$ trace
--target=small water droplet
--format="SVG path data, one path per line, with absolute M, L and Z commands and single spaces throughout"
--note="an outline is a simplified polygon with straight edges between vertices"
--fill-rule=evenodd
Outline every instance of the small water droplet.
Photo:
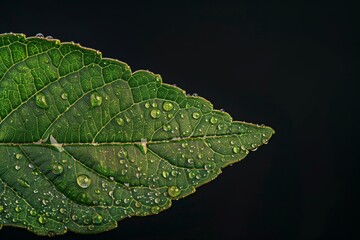
M 37 213 L 35 209 L 31 209 L 30 212 L 29 212 L 31 216 L 36 216 L 37 214 Z
M 193 179 L 196 175 L 195 171 L 190 171 L 188 175 L 190 179 Z
M 214 169 L 216 165 L 214 164 L 216 163 L 207 163 L 207 165 L 206 163 L 204 167 L 205 169 L 206 170 L 210 170 Z
M 41 33 L 37 33 L 35 36 L 39 38 L 44 38 L 44 35 Z
M 170 197 L 176 197 L 180 195 L 181 194 L 181 190 L 176 186 L 172 186 L 168 188 L 168 193 Z
M 103 217 L 99 214 L 95 214 L 93 217 L 93 223 L 95 224 L 99 224 L 103 222 Z
M 170 124 L 166 124 L 163 126 L 163 130 L 166 131 L 170 131 L 172 128 Z
M 23 155 L 19 153 L 18 153 L 15 155 L 16 159 L 20 160 L 21 158 L 22 160 Z
M 84 174 L 80 175 L 77 178 L 77 184 L 82 188 L 88 188 L 90 186 L 91 182 L 91 181 L 90 177 Z
M 63 93 L 62 92 L 61 97 L 63 100 L 67 100 L 68 98 L 68 94 L 67 93 Z
M 45 216 L 41 215 L 38 217 L 38 221 L 40 224 L 44 224 L 47 223 L 47 218 Z
M 101 106 L 102 102 L 102 96 L 97 92 L 95 92 L 91 94 L 90 99 L 90 103 L 92 107 L 96 107 Z
M 17 164 L 16 166 L 15 164 L 15 170 L 20 170 L 21 168 L 21 166 Z
M 164 178 L 168 178 L 169 174 L 169 172 L 165 171 L 164 172 L 163 170 L 162 175 Z
M 152 107 L 155 107 L 153 108 L 157 107 L 157 103 L 155 102 L 153 102 L 152 105 Z
M 67 212 L 65 208 L 60 208 L 59 211 L 60 213 L 65 214 L 67 213 L 65 212 Z
M 117 117 L 119 118 L 116 118 L 116 122 L 119 126 L 123 126 L 124 125 L 124 121 L 121 117 Z
M 127 152 L 126 151 L 122 149 L 123 150 L 118 151 L 118 155 L 121 159 L 125 159 L 127 156 Z
M 200 113 L 198 112 L 193 112 L 192 117 L 195 119 L 199 119 L 200 117 Z
M 204 154 L 200 153 L 197 155 L 200 160 L 203 156 L 203 155 Z
M 218 118 L 215 117 L 211 117 L 210 119 L 210 123 L 215 124 L 217 124 L 219 122 Z
M 15 208 L 15 210 L 16 212 L 20 212 L 22 210 L 21 206 L 17 205 Z
M 58 163 L 54 163 L 53 165 L 52 163 L 52 173 L 57 175 L 62 173 L 63 171 L 63 167 L 62 165 Z
M 154 214 L 156 214 L 160 212 L 160 207 L 158 206 L 154 206 L 151 208 L 151 212 Z
M 172 103 L 170 102 L 164 102 L 163 105 L 163 109 L 166 111 L 171 111 L 173 108 L 174 107 Z
M 30 184 L 28 182 L 21 178 L 19 178 L 18 180 L 17 178 L 17 182 L 23 187 L 27 187 L 25 188 L 30 187 Z
M 150 111 L 150 116 L 153 118 L 159 118 L 161 113 L 159 109 L 154 109 Z
M 234 153 L 239 153 L 240 149 L 240 148 L 236 146 L 237 147 L 233 147 L 232 149 Z
M 37 106 L 43 109 L 47 109 L 48 108 L 47 99 L 46 101 L 46 96 L 45 94 L 41 92 L 42 93 L 38 93 L 35 98 L 35 102 Z
M 150 104 L 151 103 L 147 102 L 144 104 L 145 108 L 148 108 L 146 109 L 150 108 Z

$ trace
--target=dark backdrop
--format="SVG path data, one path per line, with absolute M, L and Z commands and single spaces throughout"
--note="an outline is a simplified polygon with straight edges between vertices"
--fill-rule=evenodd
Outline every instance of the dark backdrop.
M 216 180 L 198 189 L 196 193 L 179 201 L 175 201 L 170 209 L 155 216 L 128 219 L 120 222 L 118 228 L 96 236 L 103 239 L 199 239 L 297 239 L 301 240 L 326 239 L 358 239 L 359 213 L 357 194 L 359 190 L 356 174 L 359 168 L 357 145 L 359 125 L 356 118 L 359 89 L 357 83 L 359 79 L 359 25 L 355 25 L 359 7 L 344 1 L 317 3 L 313 1 L 289 1 L 282 3 L 271 1 L 239 1 L 235 4 L 222 1 L 176 1 L 158 2 L 118 1 L 112 4 L 104 0 L 79 4 L 75 2 L 53 1 L 38 4 L 33 1 L 2 1 L 0 9 L 0 32 L 20 32 L 30 36 L 39 32 L 66 41 L 75 41 L 85 46 L 101 50 L 104 56 L 118 59 L 128 63 L 133 70 L 146 69 L 161 74 L 165 83 L 175 83 L 189 93 L 197 93 L 212 102 L 215 108 L 223 108 L 236 119 L 271 126 L 277 131 L 269 143 L 247 157 L 244 161 L 226 169 Z M 37 238 L 34 234 L 22 229 L 4 227 L 0 232 L 0 239 Z M 79 235 L 69 233 L 55 239 L 93 239 L 94 236 Z

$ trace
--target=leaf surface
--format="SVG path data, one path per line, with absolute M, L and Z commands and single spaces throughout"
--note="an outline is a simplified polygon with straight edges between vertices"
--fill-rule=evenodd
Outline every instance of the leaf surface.
M 195 188 L 216 178 L 225 166 L 241 160 L 252 150 L 267 142 L 274 132 L 271 128 L 232 120 L 229 114 L 213 109 L 211 103 L 199 96 L 188 96 L 180 88 L 163 83 L 161 77 L 148 71 L 132 71 L 128 65 L 117 60 L 102 58 L 100 52 L 72 43 L 62 43 L 58 40 L 30 37 L 20 34 L 2 34 L 0 38 L 0 225 L 23 227 L 39 235 L 58 235 L 70 231 L 81 233 L 98 233 L 114 228 L 119 220 L 132 216 L 144 216 L 158 213 L 170 207 L 172 201 L 186 196 L 194 192 Z

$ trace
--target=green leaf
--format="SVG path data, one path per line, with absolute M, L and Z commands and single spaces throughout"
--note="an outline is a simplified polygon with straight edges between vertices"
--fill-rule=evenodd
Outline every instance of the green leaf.
M 227 113 L 213 109 L 211 103 L 201 97 L 187 96 L 181 88 L 162 83 L 161 76 L 144 70 L 133 72 L 127 64 L 113 59 L 102 58 L 101 53 L 73 43 L 62 43 L 58 40 L 46 39 L 39 37 L 26 37 L 21 34 L 0 34 L 0 224 L 25 228 L 39 235 L 53 235 L 64 234 L 67 230 L 80 233 L 96 233 L 115 228 L 118 221 L 131 216 L 144 216 L 158 213 L 170 207 L 172 201 L 182 198 L 194 192 L 196 188 L 216 178 L 225 166 L 241 160 L 252 150 L 267 142 L 274 132 L 271 128 L 232 120 Z

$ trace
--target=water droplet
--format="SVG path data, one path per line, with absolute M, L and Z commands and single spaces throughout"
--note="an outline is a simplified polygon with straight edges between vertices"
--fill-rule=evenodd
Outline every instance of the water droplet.
M 80 175 L 77 178 L 77 184 L 82 188 L 88 188 L 90 186 L 91 182 L 91 181 L 90 177 L 84 174 Z
M 102 102 L 102 97 L 99 93 L 95 92 L 91 94 L 90 99 L 90 103 L 92 107 L 96 107 L 101 106 Z
M 168 188 L 168 193 L 170 197 L 176 197 L 180 195 L 181 194 L 181 190 L 176 186 L 172 186 Z
M 40 224 L 44 224 L 47 223 L 47 218 L 45 216 L 41 215 L 38 217 L 38 221 Z
M 37 94 L 35 98 L 35 102 L 37 106 L 43 109 L 47 109 L 48 108 L 47 99 L 46 101 L 46 96 L 45 94 L 41 92 L 42 93 Z
M 42 33 L 38 33 L 37 32 L 36 37 L 40 38 L 44 38 L 44 35 Z
M 160 207 L 158 206 L 154 206 L 151 208 L 151 212 L 154 214 L 156 214 L 160 212 Z
M 190 158 L 187 160 L 188 164 L 193 164 L 194 160 L 193 162 L 193 159 Z
M 15 210 L 16 212 L 20 212 L 22 210 L 21 206 L 17 205 L 15 208 Z
M 119 126 L 123 126 L 124 125 L 124 121 L 121 117 L 117 117 L 119 118 L 116 118 L 116 122 Z
M 159 118 L 161 113 L 159 109 L 154 109 L 150 111 L 150 114 L 152 118 Z
M 124 199 L 124 203 L 126 203 L 126 204 L 130 202 L 130 199 L 126 198 Z
M 61 214 L 65 214 L 67 212 L 65 208 L 60 208 L 59 211 Z
M 21 178 L 17 179 L 17 182 L 23 187 L 30 187 L 30 184 L 28 182 Z
M 200 113 L 198 112 L 193 112 L 192 117 L 195 119 L 199 119 L 200 117 Z
M 62 92 L 61 97 L 63 100 L 67 100 L 68 98 L 68 94 L 67 93 L 63 93 Z
M 204 155 L 200 153 L 197 155 L 200 160 L 203 156 Z
M 176 176 L 177 175 L 177 171 L 176 170 L 172 170 L 171 173 L 172 176 Z
M 152 105 L 152 107 L 155 107 L 153 108 L 157 107 L 157 103 L 155 102 L 153 102 Z
M 163 171 L 162 174 L 163 177 L 166 178 L 169 176 L 169 172 L 165 171 Z
M 0 212 L 1 214 L 4 210 L 5 209 L 3 205 L 0 205 Z
M 188 175 L 190 179 L 193 179 L 196 175 L 195 171 L 190 171 Z
M 93 216 L 93 223 L 95 224 L 99 224 L 103 222 L 103 217 L 99 214 L 97 214 Z
M 118 156 L 122 159 L 125 159 L 127 156 L 127 152 L 123 149 L 118 152 Z
M 146 102 L 144 106 L 146 107 L 144 108 L 148 108 L 146 109 L 150 108 L 150 103 L 148 102 Z
M 15 155 L 16 159 L 20 160 L 21 158 L 22 160 L 23 155 L 19 153 Z
M 19 165 L 15 165 L 15 169 L 18 170 L 22 169 L 21 168 L 21 166 Z
M 172 103 L 170 102 L 164 102 L 163 105 L 163 109 L 166 111 L 171 111 L 173 108 L 174 107 Z
M 215 117 L 211 117 L 210 119 L 210 123 L 215 124 L 217 124 L 219 122 L 218 118 Z
M 31 209 L 30 212 L 29 212 L 31 216 L 36 216 L 37 214 L 37 213 L 35 209 Z
M 58 163 L 54 163 L 53 165 L 52 163 L 52 173 L 57 175 L 62 173 L 63 171 L 63 167 L 62 165 Z
M 214 169 L 216 165 L 214 164 L 216 163 L 207 163 L 207 165 L 206 163 L 204 167 L 205 169 L 206 170 L 210 170 Z
M 171 125 L 169 124 L 165 124 L 163 127 L 164 132 L 165 131 L 168 131 L 172 129 Z
M 217 127 L 218 130 L 222 130 L 223 129 L 223 125 L 221 124 L 220 123 Z
M 233 147 L 232 149 L 234 153 L 239 153 L 240 149 L 239 147 Z
M 91 224 L 91 225 L 88 226 L 88 229 L 91 231 L 95 229 L 95 226 Z
M 241 149 L 244 150 L 246 150 L 245 146 L 241 145 Z

